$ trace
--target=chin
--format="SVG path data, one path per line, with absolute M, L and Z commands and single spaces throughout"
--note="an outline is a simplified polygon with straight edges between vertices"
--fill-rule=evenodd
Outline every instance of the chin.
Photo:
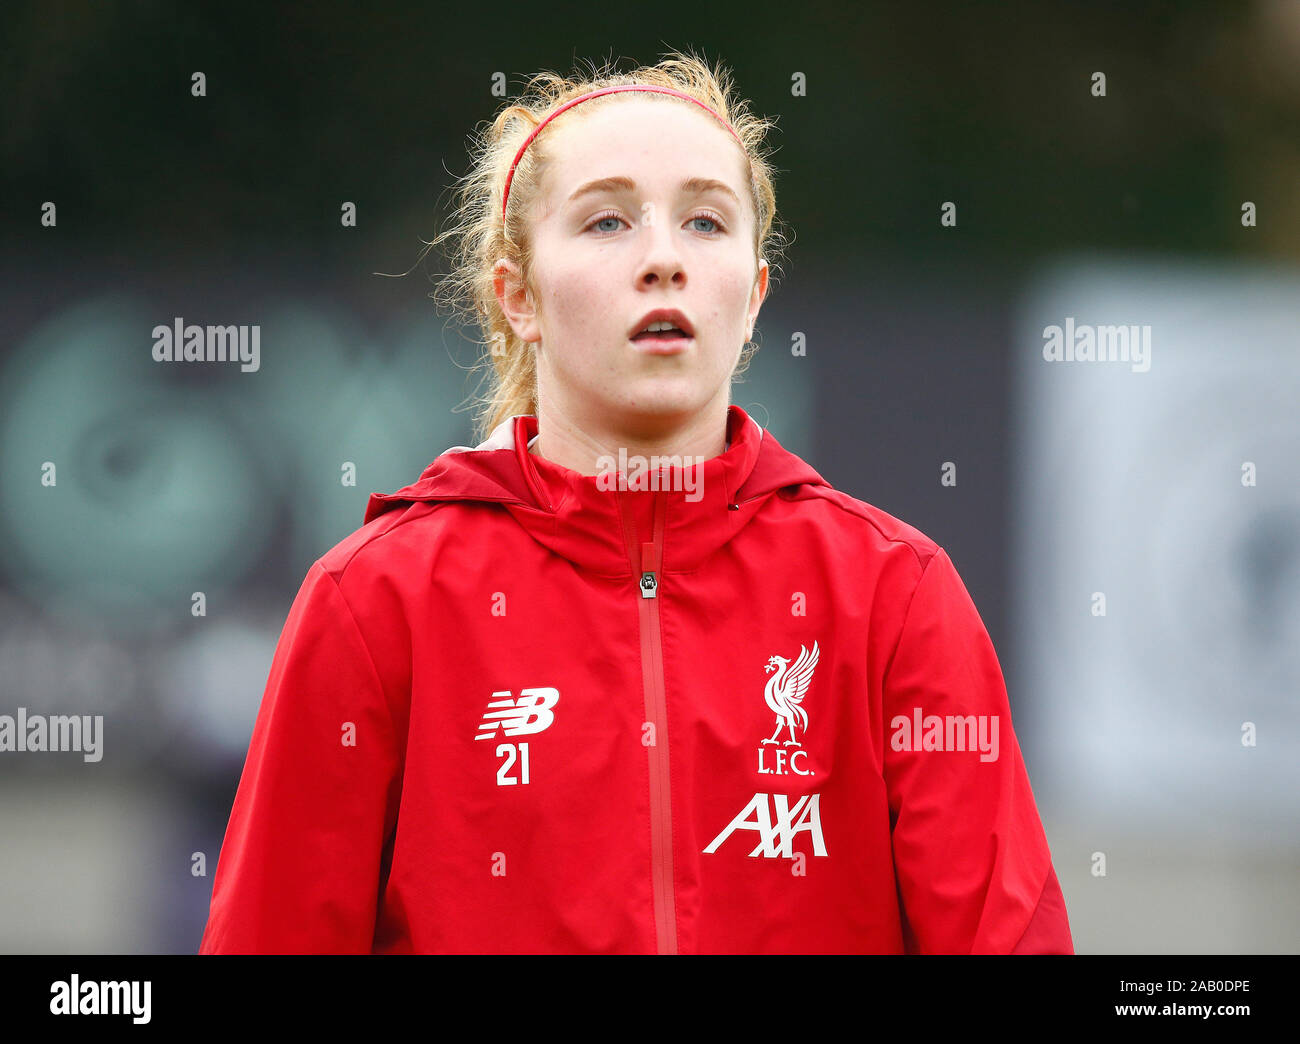
M 609 414 L 621 417 L 626 425 L 633 428 L 646 423 L 652 428 L 662 424 L 680 423 L 707 406 L 712 397 L 708 392 L 699 389 L 675 390 L 657 388 L 647 390 L 645 394 L 636 394 L 608 403 Z
M 634 384 L 612 407 L 624 412 L 663 416 L 689 414 L 705 407 L 712 400 L 714 392 L 699 386 L 698 382 L 653 380 Z

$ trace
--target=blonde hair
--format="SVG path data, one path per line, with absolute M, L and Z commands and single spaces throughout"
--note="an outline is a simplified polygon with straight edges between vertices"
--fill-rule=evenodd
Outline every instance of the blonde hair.
M 518 264 L 531 293 L 532 248 L 525 218 L 536 199 L 546 159 L 544 130 L 525 152 L 511 182 L 508 213 L 502 218 L 502 200 L 506 178 L 518 149 L 533 130 L 557 108 L 581 94 L 608 86 L 643 84 L 676 88 L 709 106 L 735 130 L 748 160 L 751 200 L 756 214 L 754 252 L 769 262 L 769 284 L 779 270 L 779 254 L 787 240 L 775 217 L 774 172 L 761 146 L 774 121 L 752 115 L 744 101 L 734 97 L 730 74 L 720 64 L 712 68 L 695 55 L 673 52 L 656 64 L 620 74 L 609 64 L 567 78 L 546 70 L 533 76 L 518 99 L 505 105 L 489 124 L 481 125 L 471 145 L 471 168 L 461 181 L 449 225 L 427 245 L 425 250 L 450 239 L 450 271 L 444 275 L 431 296 L 440 303 L 446 302 L 467 326 L 481 329 L 483 352 L 476 367 L 484 367 L 491 379 L 488 394 L 476 397 L 475 437 L 479 442 L 510 415 L 537 413 L 537 379 L 534 350 L 514 333 L 495 294 L 493 266 L 500 257 Z M 742 351 L 733 378 L 745 371 L 757 345 L 750 341 Z M 619 94 L 587 101 L 577 108 L 604 105 Z

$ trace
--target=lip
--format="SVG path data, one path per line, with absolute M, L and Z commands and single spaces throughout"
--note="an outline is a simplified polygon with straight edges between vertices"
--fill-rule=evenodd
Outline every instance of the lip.
M 629 338 L 629 343 L 636 350 L 645 354 L 656 355 L 674 355 L 685 351 L 694 344 L 694 337 L 645 337 L 635 340 Z
M 646 313 L 630 331 L 628 335 L 630 340 L 652 323 L 663 321 L 668 322 L 680 329 L 687 335 L 687 339 L 677 339 L 680 341 L 693 340 L 695 331 L 690 321 L 682 311 L 675 309 L 666 309 L 660 308 Z M 641 344 L 654 341 L 654 338 L 648 338 L 643 341 L 636 343 Z

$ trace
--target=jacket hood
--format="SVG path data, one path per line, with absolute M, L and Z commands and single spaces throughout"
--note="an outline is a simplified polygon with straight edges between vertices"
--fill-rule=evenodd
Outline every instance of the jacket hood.
M 539 430 L 536 415 L 516 415 L 501 422 L 480 446 L 453 446 L 434 459 L 417 481 L 390 494 L 371 493 L 363 520 L 367 523 L 390 510 L 422 502 L 475 501 L 502 504 L 536 541 L 576 564 L 603 575 L 634 576 L 641 570 L 641 545 L 652 542 L 663 550 L 658 565 L 663 572 L 693 571 L 709 555 L 733 538 L 773 495 L 794 486 L 830 486 L 811 466 L 785 449 L 737 405 L 728 406 L 726 451 L 696 466 L 666 468 L 657 472 L 630 470 L 622 489 L 610 474 L 585 476 L 528 451 Z

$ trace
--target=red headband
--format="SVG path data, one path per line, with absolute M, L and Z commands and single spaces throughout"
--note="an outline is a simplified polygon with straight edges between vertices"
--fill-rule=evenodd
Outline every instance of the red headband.
M 626 91 L 646 91 L 671 95 L 690 101 L 711 114 L 744 146 L 735 130 L 720 115 L 707 105 L 688 94 L 672 88 L 643 84 L 631 84 L 603 88 L 584 94 L 565 103 L 545 118 L 530 134 L 516 153 L 505 182 L 503 197 L 502 215 L 504 223 L 510 190 L 515 171 L 525 151 L 547 123 L 568 109 L 585 101 L 603 95 Z

